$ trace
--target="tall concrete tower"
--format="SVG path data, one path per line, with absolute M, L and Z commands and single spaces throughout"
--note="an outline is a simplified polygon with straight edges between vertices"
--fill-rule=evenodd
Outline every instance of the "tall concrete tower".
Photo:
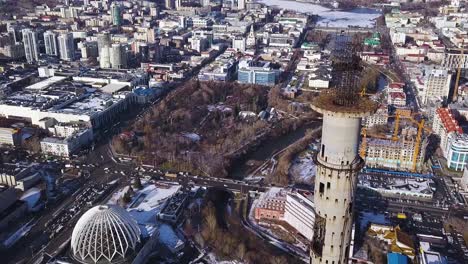
M 376 103 L 366 98 L 348 94 L 343 96 L 338 90 L 320 94 L 312 103 L 312 108 L 323 115 L 322 138 L 320 151 L 316 156 L 317 172 L 316 170 L 314 201 L 317 214 L 315 218 L 314 233 L 310 251 L 312 264 L 343 264 L 348 263 L 348 259 L 350 244 L 353 219 L 353 203 L 357 180 L 357 174 L 364 164 L 358 153 L 361 118 L 370 115 L 376 111 Z

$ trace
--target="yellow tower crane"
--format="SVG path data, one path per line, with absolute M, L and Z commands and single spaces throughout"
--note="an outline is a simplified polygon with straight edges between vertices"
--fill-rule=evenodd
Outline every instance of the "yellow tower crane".
M 422 131 L 424 127 L 424 119 L 422 119 L 418 125 L 418 130 L 416 140 L 415 149 L 413 155 L 412 168 L 412 172 L 416 172 L 417 168 L 417 162 L 419 154 L 422 137 Z
M 365 159 L 366 155 L 367 141 L 366 143 L 367 131 L 365 127 L 362 127 L 361 133 L 362 135 L 362 140 L 360 152 L 360 155 L 362 159 Z
M 454 89 L 452 100 L 454 102 L 458 100 L 458 91 L 460 78 L 461 74 L 461 70 L 464 63 L 465 63 L 463 59 L 465 45 L 464 47 L 464 38 L 462 42 L 461 53 L 461 57 L 460 62 L 458 66 L 456 79 Z
M 399 126 L 400 114 L 396 114 L 395 120 L 395 124 L 394 129 L 392 140 L 394 141 L 398 141 Z

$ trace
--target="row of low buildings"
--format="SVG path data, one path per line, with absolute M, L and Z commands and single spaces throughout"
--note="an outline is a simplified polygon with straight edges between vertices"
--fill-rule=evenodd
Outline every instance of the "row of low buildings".
M 386 24 L 390 31 L 390 37 L 394 46 L 395 52 L 401 64 L 403 69 L 415 87 L 417 95 L 417 102 L 421 107 L 426 108 L 439 104 L 447 100 L 449 96 L 451 87 L 455 74 L 460 66 L 463 74 L 468 67 L 468 56 L 460 51 L 463 41 L 468 44 L 468 37 L 465 25 L 468 18 L 462 14 L 466 11 L 466 7 L 451 3 L 452 4 L 441 7 L 439 15 L 429 18 L 434 26 L 432 27 L 424 27 L 420 25 L 425 16 L 420 13 L 412 11 L 402 11 L 395 9 L 391 12 L 385 15 Z
M 39 68 L 40 81 L 32 84 L 14 92 L 6 92 L 4 97 L 0 101 L 0 115 L 7 120 L 13 120 L 22 124 L 29 124 L 43 129 L 49 136 L 41 140 L 41 150 L 46 154 L 67 157 L 82 147 L 86 146 L 94 140 L 94 136 L 111 124 L 135 104 L 146 103 L 155 96 L 156 92 L 143 92 L 147 90 L 155 90 L 140 84 L 148 84 L 148 76 L 145 72 L 111 71 L 105 70 L 101 71 L 89 70 L 83 71 L 65 70 L 50 68 Z M 14 126 L 5 127 L 0 130 L 0 142 L 4 144 L 17 145 L 23 138 L 25 133 L 21 133 L 23 129 L 15 124 Z

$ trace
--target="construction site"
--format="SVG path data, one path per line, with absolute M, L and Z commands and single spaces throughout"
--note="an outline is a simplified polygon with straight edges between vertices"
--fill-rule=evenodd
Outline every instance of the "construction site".
M 421 119 L 418 113 L 412 113 L 406 109 L 402 112 L 397 109 L 394 115 L 388 115 L 387 112 L 382 111 L 375 113 L 380 117 L 369 117 L 375 120 L 385 119 L 394 121 L 392 126 L 370 122 L 366 122 L 361 131 L 362 135 L 360 149 L 360 155 L 365 161 L 367 168 L 379 168 L 392 170 L 422 173 L 425 169 L 424 164 L 425 151 L 428 143 L 428 137 L 432 132 L 430 128 L 425 126 L 424 119 Z

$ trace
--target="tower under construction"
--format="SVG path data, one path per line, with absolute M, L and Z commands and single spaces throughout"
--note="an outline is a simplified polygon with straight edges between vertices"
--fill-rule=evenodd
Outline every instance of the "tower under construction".
M 317 214 L 315 218 L 314 234 L 311 246 L 311 263 L 343 264 L 347 263 L 349 252 L 353 219 L 353 205 L 358 173 L 365 163 L 359 155 L 359 141 L 361 121 L 362 117 L 370 115 L 376 110 L 376 103 L 366 98 L 361 97 L 349 98 L 344 101 L 340 99 L 340 91 L 323 93 L 313 101 L 312 108 L 316 111 L 323 114 L 322 137 L 320 150 L 316 156 L 317 171 L 316 171 L 314 199 Z
M 321 146 L 315 158 L 317 166 L 314 191 L 314 200 L 316 212 L 313 237 L 310 251 L 311 263 L 342 264 L 348 263 L 354 210 L 353 205 L 358 173 L 365 164 L 359 153 L 359 141 L 361 125 L 361 119 L 374 113 L 377 109 L 377 103 L 364 96 L 360 96 L 359 89 L 360 75 L 362 68 L 351 41 L 350 37 L 344 34 L 338 34 L 332 41 L 332 54 L 334 83 L 333 88 L 326 92 L 322 92 L 312 103 L 312 108 L 323 115 L 322 135 Z

